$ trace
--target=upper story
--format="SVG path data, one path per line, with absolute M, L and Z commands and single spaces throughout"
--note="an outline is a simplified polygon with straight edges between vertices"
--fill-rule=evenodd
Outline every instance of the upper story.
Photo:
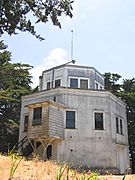
M 104 76 L 93 67 L 76 65 L 74 64 L 67 64 L 69 63 L 54 67 L 50 69 L 43 71 L 42 76 L 39 77 L 39 90 L 47 90 L 52 88 L 63 87 L 70 88 L 89 89 L 96 89 L 104 90 Z

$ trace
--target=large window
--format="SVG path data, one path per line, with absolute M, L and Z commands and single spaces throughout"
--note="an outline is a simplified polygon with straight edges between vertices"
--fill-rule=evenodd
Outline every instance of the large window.
M 42 107 L 37 107 L 39 108 L 34 108 L 33 113 L 33 126 L 37 125 L 41 125 L 42 111 Z
M 75 111 L 66 111 L 66 128 L 73 129 L 75 129 Z
M 28 130 L 28 115 L 25 115 L 24 120 L 24 132 L 27 132 Z
M 78 88 L 78 79 L 72 78 L 70 78 L 70 87 L 73 88 Z
M 88 80 L 84 79 L 80 79 L 80 88 L 84 89 L 88 89 Z
M 61 79 L 57 79 L 56 81 L 55 79 L 55 87 L 60 87 L 61 85 Z
M 103 119 L 103 113 L 97 112 L 94 113 L 95 123 L 95 130 L 103 130 L 104 129 L 104 125 L 103 122 L 104 124 Z

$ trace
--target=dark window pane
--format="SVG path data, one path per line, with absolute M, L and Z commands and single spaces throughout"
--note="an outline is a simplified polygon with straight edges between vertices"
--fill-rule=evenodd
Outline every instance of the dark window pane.
M 103 89 L 101 85 L 100 87 L 101 91 Z
M 95 129 L 98 130 L 103 130 L 103 113 L 95 113 Z
M 26 115 L 24 119 L 24 132 L 27 132 L 28 130 L 28 115 Z
M 119 133 L 119 126 L 118 117 L 116 117 L 116 132 Z
M 98 83 L 95 84 L 96 88 L 97 90 L 98 88 Z
M 33 125 L 41 125 L 42 109 L 42 107 L 37 107 L 39 108 L 34 108 L 33 117 Z
M 47 150 L 47 159 L 51 159 L 52 157 L 52 145 L 48 145 Z
M 50 82 L 47 82 L 47 89 L 50 89 Z
M 60 87 L 61 85 L 61 80 L 59 79 L 57 80 L 55 80 L 55 87 Z
M 88 89 L 88 80 L 81 79 L 80 82 L 80 88 L 84 89 Z
M 120 133 L 123 134 L 123 128 L 122 119 L 120 119 Z
M 78 79 L 70 78 L 70 87 L 73 88 L 78 88 Z
M 66 128 L 73 129 L 75 129 L 75 111 L 66 111 Z

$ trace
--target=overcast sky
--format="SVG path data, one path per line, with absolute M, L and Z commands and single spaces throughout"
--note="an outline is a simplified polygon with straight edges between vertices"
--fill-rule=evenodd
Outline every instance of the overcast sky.
M 45 37 L 45 41 L 41 42 L 34 37 L 28 33 L 20 33 L 15 36 L 9 36 L 5 34 L 2 38 L 8 46 L 8 50 L 12 52 L 13 61 L 16 62 L 27 63 L 34 66 L 34 68 L 31 72 L 34 77 L 34 83 L 38 86 L 38 76 L 40 76 L 43 70 L 69 61 L 71 58 L 71 30 L 73 30 L 73 40 L 74 44 L 73 53 L 73 59 L 75 59 L 77 64 L 89 65 L 94 67 L 102 73 L 109 72 L 117 73 L 121 75 L 125 79 L 131 78 L 135 77 L 135 9 L 135 0 L 74 0 L 73 8 L 74 8 L 73 14 L 73 18 L 71 19 L 68 17 L 61 17 L 60 19 L 62 26 L 62 30 L 54 26 L 50 22 L 45 25 L 41 24 L 37 26 L 37 32 Z

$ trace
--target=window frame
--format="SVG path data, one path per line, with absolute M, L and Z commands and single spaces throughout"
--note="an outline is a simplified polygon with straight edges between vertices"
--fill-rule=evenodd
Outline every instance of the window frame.
M 23 132 L 28 132 L 28 128 L 29 116 L 27 113 L 25 116 L 24 114 L 24 124 L 23 128 L 24 128 Z M 25 121 L 27 120 L 27 122 Z M 27 119 L 26 118 L 27 116 Z
M 103 111 L 93 111 L 93 129 L 96 131 L 104 131 L 105 129 L 105 112 Z M 96 126 L 95 121 L 96 123 L 95 118 L 95 113 L 102 113 L 103 115 L 103 129 L 96 129 Z
M 120 134 L 123 135 L 123 121 L 120 117 L 119 121 L 120 125 Z
M 117 114 L 115 119 L 117 118 L 118 120 L 118 130 L 117 132 L 117 127 L 116 120 L 115 122 L 116 130 L 116 134 L 123 135 L 124 135 L 124 119 L 123 118 L 119 116 L 118 118 Z
M 69 129 L 73 130 L 77 128 L 77 115 L 76 110 L 72 110 L 74 109 L 70 110 L 72 109 L 66 109 L 65 114 L 65 126 L 64 124 L 65 128 L 65 129 Z M 68 127 L 67 126 L 67 112 L 74 112 L 75 114 L 74 128 Z
M 54 87 L 57 88 L 61 87 L 62 83 L 62 79 L 60 78 L 56 78 L 54 81 Z M 60 85 L 58 86 L 56 86 L 56 81 L 57 81 L 60 80 Z
M 51 81 L 47 81 L 46 84 L 46 88 L 47 90 L 51 89 L 51 85 Z M 50 86 L 48 86 L 48 82 L 50 85 Z
M 87 90 L 88 89 L 90 88 L 89 84 L 90 86 L 90 79 L 86 77 L 79 77 L 73 76 L 69 76 L 68 87 L 73 88 L 85 89 L 86 88 L 81 88 L 80 86 L 81 82 L 80 84 L 81 80 L 87 80 L 88 84 Z M 77 79 L 78 81 L 78 87 L 71 87 L 70 84 L 70 79 Z
M 36 126 L 41 125 L 42 117 L 42 108 L 43 110 L 42 106 L 38 107 L 33 108 L 33 115 L 32 122 L 32 126 Z M 36 111 L 38 110 L 36 109 L 40 109 L 40 112 L 34 112 Z M 40 116 L 38 117 L 33 117 L 35 116 Z M 38 114 L 40 115 L 37 115 Z
M 88 89 L 88 79 L 87 79 L 82 78 L 84 79 L 80 78 L 80 89 Z M 81 87 L 81 81 L 87 81 L 87 88 Z
M 117 117 L 115 118 L 116 126 L 116 133 L 120 134 L 119 133 L 119 118 Z
M 71 76 L 70 81 L 69 83 L 71 88 L 77 88 L 78 88 L 79 84 L 79 82 L 78 78 L 73 78 L 75 77 L 72 78 Z M 74 86 L 71 87 L 71 79 L 77 80 L 77 87 L 72 87 Z
M 95 90 L 104 90 L 104 86 L 97 81 L 95 79 Z

